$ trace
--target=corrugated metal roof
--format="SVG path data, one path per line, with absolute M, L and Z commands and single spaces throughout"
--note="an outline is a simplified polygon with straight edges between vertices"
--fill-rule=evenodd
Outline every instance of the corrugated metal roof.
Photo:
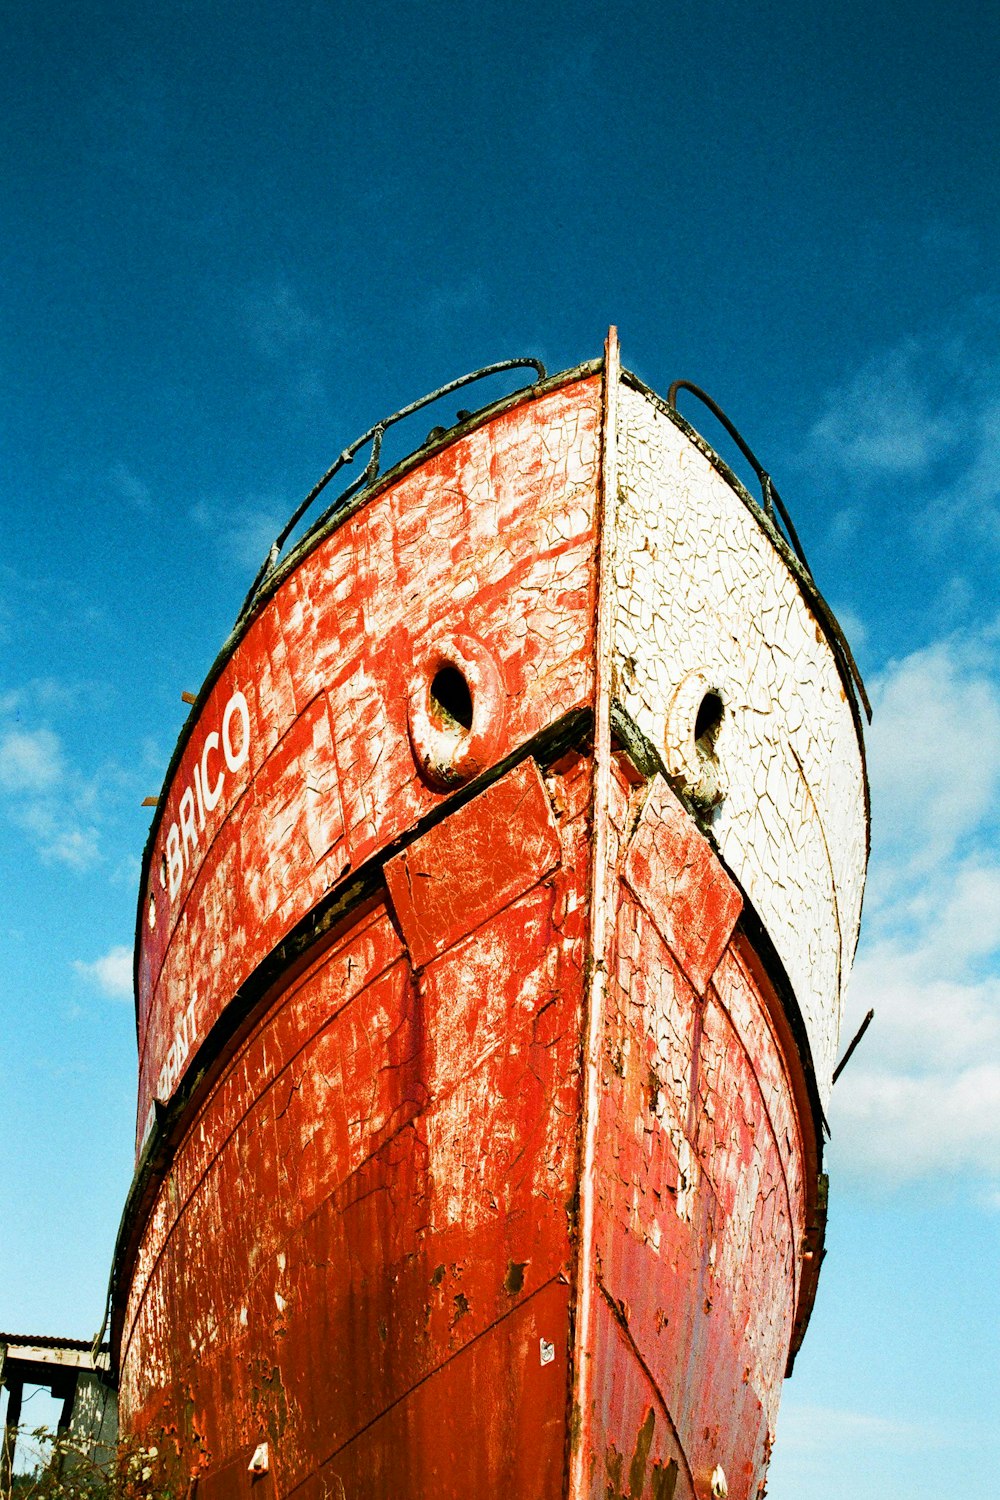
M 75 1350 L 89 1352 L 92 1348 L 92 1340 L 64 1338 L 42 1335 L 13 1333 L 0 1331 L 0 1345 L 19 1346 L 38 1348 Z M 109 1348 L 108 1343 L 101 1344 L 98 1352 L 106 1352 Z

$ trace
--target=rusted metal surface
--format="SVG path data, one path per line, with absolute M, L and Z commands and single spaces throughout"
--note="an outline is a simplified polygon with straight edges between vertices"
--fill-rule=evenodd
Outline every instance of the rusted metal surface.
M 271 1475 L 283 1493 L 310 1479 L 320 1459 L 331 1485 L 372 1445 L 372 1424 L 420 1421 L 421 1384 L 474 1345 L 469 1379 L 532 1391 L 541 1381 L 549 1404 L 536 1411 L 558 1473 L 564 1444 L 568 1287 L 566 1278 L 577 1109 L 577 1031 L 584 950 L 579 865 L 586 851 L 585 801 L 574 784 L 587 776 L 585 760 L 560 778 L 561 824 L 531 763 L 514 771 L 405 851 L 417 892 L 427 871 L 462 867 L 484 900 L 470 903 L 465 921 L 439 887 L 432 895 L 447 908 L 447 934 L 428 951 L 424 923 L 432 913 L 406 887 L 398 923 L 416 942 L 412 954 L 397 934 L 392 907 L 383 899 L 349 923 L 318 962 L 270 1007 L 195 1118 L 149 1225 L 132 1281 L 122 1349 L 122 1401 L 144 1431 L 159 1431 L 187 1411 L 180 1449 L 191 1464 L 269 1437 Z M 535 809 L 544 857 L 521 860 L 514 884 L 493 853 L 527 787 Z M 407 1464 L 444 1462 L 440 1443 L 386 1461 L 385 1488 L 350 1492 L 395 1494 Z M 516 1440 L 523 1409 L 515 1403 L 494 1439 L 493 1463 Z M 461 1453 L 473 1447 L 466 1417 L 449 1470 L 448 1487 L 462 1474 Z M 406 1493 L 468 1493 L 452 1487 L 435 1490 L 414 1466 Z M 531 1361 L 508 1371 L 511 1340 L 527 1341 Z M 553 1361 L 541 1364 L 541 1338 L 555 1349 Z M 487 893 L 490 870 L 498 872 L 494 900 Z M 513 1308 L 524 1309 L 518 1325 L 505 1326 Z
M 795 584 L 751 657 L 709 663 L 703 681 L 666 648 L 684 622 L 705 657 L 729 620 L 701 617 L 718 567 L 739 579 L 739 557 L 684 559 L 670 609 L 662 601 L 664 570 L 643 574 L 636 505 L 650 491 L 611 341 L 605 374 L 558 383 L 485 421 L 384 486 L 299 558 L 260 605 L 199 705 L 159 809 L 139 912 L 140 1185 L 126 1214 L 116 1274 L 112 1329 L 125 1427 L 166 1453 L 176 1485 L 210 1497 L 312 1495 L 358 1500 L 456 1500 L 474 1495 L 701 1500 L 725 1485 L 734 1500 L 755 1500 L 765 1475 L 783 1372 L 808 1313 L 823 1245 L 819 1107 L 810 1037 L 835 1038 L 840 991 L 796 998 L 783 961 L 781 916 L 796 891 L 817 923 L 833 902 L 849 926 L 860 759 L 837 763 L 851 706 L 827 701 L 800 758 L 817 790 L 811 819 L 834 831 L 825 865 L 797 851 L 804 779 L 770 778 L 785 894 L 758 905 L 773 855 L 747 845 L 749 822 L 715 841 L 713 822 L 742 792 L 747 746 L 736 674 L 800 639 L 809 682 L 838 671 L 822 632 L 799 633 Z M 679 684 L 729 715 L 695 751 L 720 761 L 711 796 L 671 769 Z M 781 688 L 774 712 L 794 737 L 804 695 Z M 830 798 L 841 784 L 853 798 L 838 845 Z M 646 606 L 669 629 L 629 648 Z M 819 966 L 851 936 L 839 930 L 802 958 Z
M 757 985 L 741 957 L 737 922 L 742 902 L 710 847 L 662 781 L 635 789 L 622 775 L 611 822 L 621 840 L 615 930 L 610 943 L 597 1172 L 595 1365 L 606 1378 L 590 1412 L 582 1414 L 590 1469 L 611 1484 L 621 1462 L 627 1469 L 644 1430 L 649 1495 L 671 1482 L 679 1496 L 707 1495 L 713 1469 L 723 1466 L 731 1495 L 752 1496 L 764 1475 L 798 1295 L 798 1264 L 809 1194 L 802 1172 L 806 1151 L 786 1059 L 770 1018 L 775 999 Z
M 560 850 L 557 830 L 539 773 L 531 759 L 484 791 L 479 799 L 458 811 L 385 864 L 384 873 L 390 897 L 413 963 L 420 969 L 541 880 L 559 864 Z

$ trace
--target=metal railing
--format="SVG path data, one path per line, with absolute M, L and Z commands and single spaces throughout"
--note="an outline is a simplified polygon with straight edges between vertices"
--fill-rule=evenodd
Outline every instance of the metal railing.
M 766 471 L 736 427 L 721 408 L 702 388 L 687 380 L 677 380 L 671 384 L 667 396 L 667 404 L 677 412 L 676 396 L 680 390 L 689 391 L 709 409 L 730 436 L 753 469 L 761 485 L 763 510 L 777 530 L 779 520 L 787 539 L 810 579 L 813 575 L 791 518 L 776 489 L 770 474 Z
M 371 443 L 369 460 L 361 476 L 338 495 L 308 531 L 307 536 L 321 527 L 358 492 L 371 485 L 379 474 L 382 442 L 386 431 L 395 424 L 449 394 L 483 378 L 514 369 L 531 368 L 537 373 L 533 385 L 545 379 L 545 366 L 536 358 L 519 358 L 494 363 L 451 381 L 378 422 L 344 450 L 298 506 L 273 542 L 251 585 L 237 617 L 237 625 L 246 617 L 260 591 L 277 566 L 285 544 L 299 522 L 320 494 L 343 467 L 352 463 L 359 450 Z M 472 412 L 459 412 L 460 421 L 470 416 Z M 442 435 L 447 428 L 433 431 L 434 436 Z

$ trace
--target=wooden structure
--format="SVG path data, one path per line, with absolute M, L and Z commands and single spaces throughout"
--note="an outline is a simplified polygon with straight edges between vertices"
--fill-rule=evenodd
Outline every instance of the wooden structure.
M 116 1397 L 109 1375 L 109 1350 L 106 1344 L 95 1352 L 87 1341 L 32 1335 L 19 1335 L 0 1332 L 0 1386 L 8 1390 L 0 1450 L 0 1500 L 9 1500 L 18 1433 L 21 1423 L 24 1388 L 43 1388 L 63 1403 L 54 1435 L 61 1436 L 70 1433 L 83 1444 L 91 1444 L 95 1464 L 111 1452 L 117 1436 Z

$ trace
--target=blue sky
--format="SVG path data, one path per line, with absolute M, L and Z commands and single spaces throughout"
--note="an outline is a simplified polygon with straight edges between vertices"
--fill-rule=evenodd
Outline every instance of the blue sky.
M 0 354 L 4 539 L 0 580 L 0 1327 L 88 1336 L 98 1323 L 116 1224 L 130 1176 L 135 1070 L 129 971 L 136 879 L 148 812 L 185 713 L 274 531 L 346 442 L 397 406 L 482 363 L 531 352 L 556 370 L 598 354 L 609 322 L 619 324 L 625 362 L 661 391 L 677 376 L 704 384 L 734 417 L 774 474 L 819 579 L 855 644 L 877 711 L 871 738 L 875 850 L 847 1036 L 870 1003 L 878 1020 L 833 1094 L 829 1249 L 813 1323 L 782 1404 L 771 1500 L 938 1496 L 942 1479 L 975 1493 L 1000 1459 L 997 1262 L 1000 1215 L 1000 325 L 996 84 L 1000 27 L 988 4 L 687 5 L 368 4 L 36 4 L 5 14 Z

